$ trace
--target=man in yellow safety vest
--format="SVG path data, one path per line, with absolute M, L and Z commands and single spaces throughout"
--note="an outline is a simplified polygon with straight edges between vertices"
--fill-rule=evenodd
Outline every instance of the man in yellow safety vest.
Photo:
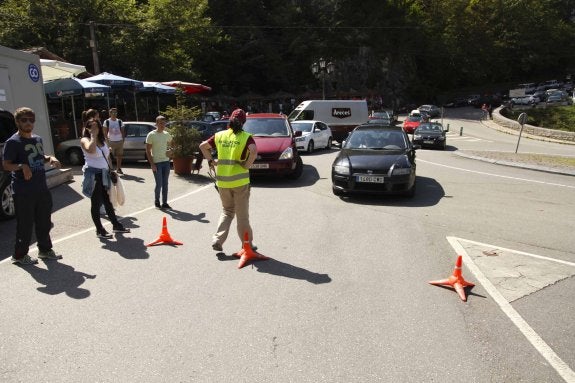
M 212 248 L 216 251 L 222 251 L 224 242 L 227 238 L 233 218 L 237 216 L 237 230 L 240 241 L 244 240 L 244 233 L 248 233 L 250 244 L 253 240 L 252 231 L 249 221 L 249 208 L 250 184 L 249 169 L 257 157 L 257 149 L 253 137 L 242 129 L 246 119 L 246 113 L 241 109 L 237 109 L 232 112 L 227 130 L 219 132 L 200 144 L 200 149 L 212 170 L 216 165 L 216 181 L 222 205 L 222 211 L 216 232 L 212 239 Z M 216 148 L 218 155 L 218 159 L 214 161 L 211 151 Z

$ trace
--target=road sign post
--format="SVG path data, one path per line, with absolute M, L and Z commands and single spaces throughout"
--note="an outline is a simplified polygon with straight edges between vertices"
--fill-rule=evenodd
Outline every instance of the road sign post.
M 523 112 L 523 113 L 520 114 L 517 120 L 520 125 L 520 130 L 517 144 L 516 148 L 515 153 L 517 153 L 524 125 L 527 120 L 527 114 Z

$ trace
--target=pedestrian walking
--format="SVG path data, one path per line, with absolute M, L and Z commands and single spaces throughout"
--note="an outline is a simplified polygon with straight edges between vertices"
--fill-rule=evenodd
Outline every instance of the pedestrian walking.
M 51 215 L 53 206 L 52 197 L 47 185 L 45 167 L 45 162 L 53 167 L 60 168 L 61 164 L 56 158 L 45 154 L 42 138 L 33 132 L 35 121 L 35 113 L 30 107 L 17 108 L 14 114 L 16 125 L 18 129 L 5 143 L 3 154 L 3 169 L 12 172 L 12 186 L 16 220 L 16 242 L 12 259 L 12 263 L 24 265 L 36 264 L 38 260 L 28 254 L 33 230 L 35 230 L 38 250 L 38 257 L 42 259 L 58 259 L 62 258 L 53 251 L 50 231 L 52 227 Z
M 91 217 L 96 227 L 96 235 L 100 238 L 111 238 L 113 235 L 106 231 L 101 222 L 100 213 L 100 206 L 103 204 L 105 211 L 113 226 L 113 232 L 118 233 L 129 233 L 130 229 L 125 228 L 118 220 L 113 207 L 110 201 L 108 191 L 112 185 L 112 180 L 110 176 L 109 155 L 109 149 L 105 142 L 103 128 L 99 120 L 95 119 L 89 119 L 85 124 L 83 134 L 80 142 L 85 159 L 85 163 L 82 169 L 84 173 L 84 177 L 82 186 L 83 194 L 91 199 Z
M 104 121 L 104 133 L 112 154 L 116 162 L 116 172 L 119 174 L 123 174 L 122 167 L 122 163 L 124 147 L 124 143 L 126 135 L 125 129 L 123 125 L 123 121 L 117 117 L 117 109 L 112 107 L 109 111 L 109 118 Z
M 172 138 L 169 132 L 165 131 L 166 123 L 166 119 L 163 115 L 156 116 L 156 129 L 148 133 L 146 140 L 146 156 L 153 172 L 155 181 L 154 198 L 154 203 L 157 208 L 166 209 L 171 209 L 171 206 L 167 203 L 168 195 L 168 182 L 170 171 L 170 157 L 168 149 L 170 146 Z M 160 205 L 160 194 L 163 202 Z
M 244 241 L 244 233 L 248 233 L 250 244 L 253 240 L 253 235 L 249 220 L 250 177 L 249 169 L 257 157 L 257 149 L 253 136 L 242 129 L 246 119 L 246 113 L 241 109 L 237 109 L 232 112 L 227 130 L 219 132 L 200 144 L 200 148 L 211 169 L 216 168 L 216 181 L 222 205 L 222 210 L 216 231 L 212 238 L 212 248 L 216 251 L 223 251 L 223 245 L 227 238 L 232 221 L 236 216 L 237 222 L 237 231 L 240 241 Z M 214 161 L 211 151 L 216 148 L 218 155 L 218 159 Z M 252 243 L 252 250 L 257 249 Z

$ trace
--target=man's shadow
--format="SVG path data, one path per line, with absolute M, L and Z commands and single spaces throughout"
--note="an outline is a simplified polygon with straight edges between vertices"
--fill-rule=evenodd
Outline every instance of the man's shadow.
M 28 272 L 36 281 L 44 286 L 36 288 L 38 291 L 50 295 L 56 295 L 63 293 L 72 298 L 77 299 L 84 299 L 90 296 L 90 291 L 80 287 L 86 279 L 94 279 L 97 275 L 92 275 L 77 271 L 73 267 L 59 261 L 52 260 L 43 261 L 47 268 L 45 269 L 35 266 L 19 267 L 23 270 Z
M 147 251 L 147 247 L 143 239 L 138 238 L 126 237 L 125 234 L 119 233 L 115 233 L 115 240 L 100 239 L 103 244 L 102 249 L 108 250 L 112 252 L 117 253 L 124 258 L 129 260 L 142 259 L 148 259 L 150 255 Z
M 120 175 L 120 177 L 122 180 L 123 181 L 133 181 L 139 183 L 145 183 L 145 178 L 137 176 L 126 174 L 122 174 L 124 175 Z
M 195 214 L 191 214 L 187 212 L 171 209 L 169 210 L 162 210 L 164 214 L 170 215 L 172 219 L 185 222 L 196 221 L 200 223 L 209 223 L 210 221 L 205 219 L 206 214 L 204 213 Z
M 245 267 L 252 266 L 256 268 L 258 272 L 265 273 L 295 279 L 304 280 L 314 284 L 319 284 L 330 283 L 332 280 L 328 274 L 323 274 L 317 273 L 270 258 L 267 260 L 260 260 L 248 261 Z M 222 252 L 220 252 L 216 255 L 220 261 L 229 261 L 234 260 L 239 261 L 238 257 L 231 255 L 227 255 Z

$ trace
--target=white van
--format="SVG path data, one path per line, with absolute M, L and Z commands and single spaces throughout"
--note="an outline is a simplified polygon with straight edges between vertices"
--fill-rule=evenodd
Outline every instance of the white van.
M 301 103 L 289 114 L 288 118 L 289 122 L 301 120 L 315 120 L 324 122 L 329 126 L 332 132 L 334 141 L 342 142 L 347 136 L 356 126 L 367 123 L 369 117 L 367 104 L 366 100 L 308 100 Z

